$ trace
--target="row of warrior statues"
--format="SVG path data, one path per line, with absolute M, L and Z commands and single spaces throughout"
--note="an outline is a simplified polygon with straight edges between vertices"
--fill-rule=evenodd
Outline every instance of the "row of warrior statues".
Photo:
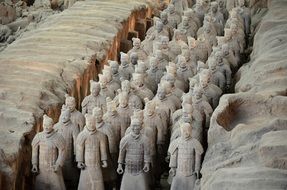
M 154 25 L 147 31 L 145 40 L 141 42 L 140 38 L 133 38 L 133 47 L 127 54 L 121 52 L 120 63 L 110 60 L 98 76 L 98 81 L 90 81 L 90 95 L 84 98 L 81 107 L 81 112 L 76 109 L 76 98 L 67 95 L 58 123 L 54 124 L 52 119 L 45 114 L 43 120 L 43 131 L 38 133 L 32 141 L 32 172 L 37 174 L 35 178 L 35 189 L 56 190 L 70 189 L 87 190 L 119 189 L 124 190 L 146 190 L 160 187 L 161 177 L 165 175 L 173 190 L 191 190 L 200 188 L 200 171 L 204 152 L 207 146 L 207 134 L 210 118 L 219 101 L 220 96 L 224 93 L 228 93 L 232 87 L 232 79 L 240 63 L 240 58 L 244 52 L 246 46 L 245 42 L 249 34 L 250 20 L 249 8 L 245 6 L 244 0 L 238 0 L 235 6 L 228 11 L 224 1 L 197 0 L 194 4 L 186 0 L 173 0 L 168 4 L 161 2 L 158 16 L 153 17 Z

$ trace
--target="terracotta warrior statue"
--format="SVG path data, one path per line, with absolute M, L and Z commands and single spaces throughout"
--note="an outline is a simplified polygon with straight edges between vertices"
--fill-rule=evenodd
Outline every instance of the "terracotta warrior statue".
M 210 82 L 215 85 L 219 87 L 222 91 L 225 91 L 226 83 L 225 77 L 224 76 L 218 69 L 216 60 L 214 58 L 210 58 L 209 61 L 209 70 L 211 78 L 210 77 Z
M 200 74 L 199 77 L 200 86 L 201 86 L 203 90 L 203 94 L 207 97 L 208 101 L 211 105 L 214 110 L 217 106 L 219 101 L 219 99 L 222 93 L 222 90 L 218 87 L 210 82 L 210 76 L 211 78 L 210 72 L 205 73 L 207 74 Z
M 119 88 L 120 90 L 121 85 L 120 87 L 120 83 L 119 83 L 115 80 L 113 80 L 113 77 L 111 67 L 107 65 L 104 65 L 104 69 L 102 71 L 103 75 L 106 76 L 107 81 L 107 85 L 106 83 L 108 89 L 112 92 L 114 93 L 112 94 L 116 94 L 116 92 Z M 113 96 L 112 98 L 114 98 Z
M 84 99 L 81 106 L 82 106 L 82 114 L 84 114 L 88 113 L 92 114 L 92 112 L 93 108 L 97 106 L 97 107 L 101 107 L 101 108 L 105 109 L 106 105 L 105 97 L 104 96 L 100 94 L 101 88 L 100 84 L 97 82 L 90 80 L 90 95 L 89 95 L 86 97 Z
M 170 3 L 174 5 L 176 12 L 177 12 L 181 15 L 183 15 L 184 10 L 187 10 L 188 8 L 188 1 L 186 0 L 171 0 L 171 1 Z
M 152 83 L 157 85 L 160 81 L 163 75 L 163 71 L 164 70 L 160 69 L 159 62 L 155 57 L 150 57 L 150 68 L 146 71 L 148 76 L 150 79 Z M 157 91 L 157 88 L 156 89 Z
M 194 37 L 196 36 L 196 32 L 193 27 L 195 27 L 188 21 L 190 21 L 188 17 L 184 16 L 182 16 L 182 21 L 179 25 L 178 27 L 179 29 L 183 29 L 186 30 L 186 35 L 189 36 Z
M 127 52 L 129 53 L 127 53 L 129 57 L 131 57 L 131 53 L 133 52 L 137 53 L 138 57 L 138 59 L 144 61 L 146 60 L 148 55 L 146 51 L 141 47 L 141 40 L 138 38 L 132 38 L 133 43 L 133 47 L 132 49 Z
M 168 24 L 173 28 L 177 28 L 177 27 L 181 21 L 181 16 L 180 14 L 176 12 L 175 7 L 173 4 L 169 4 L 167 9 L 168 15 Z
M 82 131 L 85 124 L 85 120 L 84 116 L 81 112 L 76 109 L 76 102 L 75 98 L 70 96 L 67 94 L 64 96 L 66 97 L 65 102 L 65 106 L 69 109 L 71 113 L 71 117 L 70 118 L 72 123 L 76 125 L 79 129 L 81 131 Z
M 153 56 L 157 59 L 155 60 L 158 61 L 158 66 L 160 70 L 165 71 L 165 68 L 168 64 L 169 62 L 169 58 L 166 54 L 165 55 L 161 49 L 159 49 L 155 51 L 155 55 Z M 149 64 L 151 68 L 151 60 L 149 60 L 150 62 L 150 64 Z
M 222 51 L 219 51 L 215 53 L 216 64 L 218 71 L 222 73 L 225 79 L 226 89 L 223 89 L 223 91 L 230 89 L 231 81 L 231 76 L 232 72 L 230 66 L 223 57 L 223 55 Z
M 102 168 L 106 168 L 108 166 L 107 161 L 107 150 L 108 146 L 107 137 L 102 133 L 97 131 L 95 122 L 95 118 L 89 114 L 85 114 L 86 121 L 86 125 L 83 131 L 78 135 L 76 143 L 77 144 L 76 155 L 76 161 L 78 162 L 78 166 L 81 170 L 80 180 L 79 181 L 78 190 L 104 190 L 104 181 L 102 172 Z
M 149 143 L 147 137 L 141 134 L 142 124 L 138 119 L 133 119 L 131 123 L 131 133 L 127 134 L 120 142 L 120 151 L 118 161 L 118 166 L 117 171 L 120 175 L 124 173 L 122 180 L 121 186 L 120 190 L 136 190 L 134 189 L 143 190 L 150 190 L 149 186 L 148 177 L 146 173 L 149 172 L 151 160 Z M 125 170 L 123 169 L 123 165 L 125 165 Z
M 134 69 L 132 65 L 130 64 L 129 63 L 129 56 L 126 54 L 122 52 L 120 52 L 121 58 L 120 56 L 120 61 L 121 63 L 119 68 L 119 72 L 121 80 L 130 80 L 132 77 L 133 72 L 134 74 Z
M 182 82 L 188 83 L 189 79 L 190 78 L 194 76 L 194 74 L 190 67 L 188 67 L 185 57 L 184 57 L 180 55 L 178 57 L 177 67 L 178 65 L 177 69 L 177 73 L 178 79 L 184 81 Z
M 63 175 L 65 183 L 67 189 L 76 188 L 78 183 L 78 171 L 74 164 L 75 157 L 76 153 L 76 140 L 79 133 L 80 132 L 78 127 L 71 122 L 70 117 L 71 119 L 71 114 L 69 109 L 65 107 L 65 104 L 62 108 L 60 117 L 59 122 L 54 125 L 54 130 L 61 134 L 64 138 L 66 143 L 65 142 L 66 155 L 63 167 Z
M 171 156 L 169 165 L 170 169 L 170 175 L 174 177 L 171 186 L 171 190 L 181 189 L 182 190 L 187 190 L 194 189 L 196 179 L 199 179 L 199 173 L 201 165 L 201 156 L 203 153 L 203 148 L 199 141 L 192 137 L 192 126 L 186 122 L 181 125 L 181 137 L 172 142 L 170 150 Z
M 100 74 L 98 75 L 99 79 L 100 89 L 101 87 L 100 93 L 103 97 L 105 100 L 108 96 L 109 97 L 113 99 L 115 97 L 116 93 L 115 89 L 113 88 L 109 88 L 108 81 L 109 80 L 107 76 L 108 75 L 102 74 Z
M 111 69 L 112 75 L 112 81 L 117 83 L 119 84 L 121 83 L 119 71 L 119 65 L 117 61 L 110 61 L 109 59 L 108 63 Z
M 142 74 L 137 73 L 133 73 L 132 88 L 133 88 L 136 95 L 140 97 L 143 102 L 144 100 L 144 98 L 152 99 L 154 96 L 153 92 L 148 88 L 146 86 L 144 82 L 144 75 Z
M 62 135 L 56 132 L 53 128 L 53 120 L 45 114 L 43 117 L 43 131 L 37 134 L 34 138 L 32 142 L 32 172 L 37 174 L 34 188 L 37 190 L 66 190 L 65 186 L 62 172 L 62 168 L 64 164 L 65 160 L 66 150 L 66 146 L 65 141 Z
M 122 120 L 121 138 L 123 138 L 125 134 L 126 130 L 130 125 L 131 120 L 130 117 L 131 116 L 133 111 L 129 106 L 128 101 L 129 103 L 129 94 L 127 92 L 123 91 L 121 92 L 120 92 L 118 96 L 119 104 L 117 108 L 117 112 L 118 112 Z

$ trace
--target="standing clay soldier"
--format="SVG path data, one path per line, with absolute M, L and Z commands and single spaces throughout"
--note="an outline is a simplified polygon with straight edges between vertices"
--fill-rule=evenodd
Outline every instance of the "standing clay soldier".
M 82 106 L 82 114 L 84 114 L 88 113 L 92 114 L 92 112 L 93 108 L 97 106 L 97 107 L 101 107 L 101 108 L 105 109 L 105 103 L 106 105 L 105 98 L 100 94 L 101 88 L 101 87 L 99 83 L 94 81 L 90 80 L 90 90 L 91 94 L 84 98 L 84 99 L 81 106 Z
M 207 101 L 203 99 L 203 90 L 201 86 L 197 85 L 195 85 L 194 90 L 194 95 L 192 101 L 192 105 L 196 111 L 200 112 L 204 122 L 204 127 L 203 125 L 205 132 L 209 128 L 209 124 L 210 120 L 213 110 L 211 106 Z M 205 134 L 204 132 L 203 134 Z
M 203 90 L 203 94 L 207 97 L 208 101 L 211 105 L 214 110 L 217 106 L 219 101 L 219 99 L 222 93 L 222 90 L 218 87 L 215 85 L 210 83 L 210 72 L 207 73 L 209 74 L 200 74 L 199 77 L 200 86 L 201 86 Z
M 76 188 L 78 182 L 77 177 L 78 179 L 78 173 L 77 169 L 74 165 L 74 157 L 76 154 L 76 139 L 79 133 L 79 128 L 70 121 L 71 115 L 70 110 L 63 106 L 61 113 L 59 122 L 58 123 L 54 125 L 54 130 L 61 134 L 64 138 L 66 143 L 65 142 L 66 155 L 63 167 L 63 175 L 64 179 L 67 189 Z
M 119 65 L 117 61 L 108 61 L 109 65 L 111 69 L 112 75 L 112 81 L 113 81 L 119 84 L 121 83 L 119 71 Z
M 226 81 L 224 75 L 218 70 L 216 60 L 215 62 L 214 58 L 211 58 L 209 62 L 209 69 L 211 77 L 210 80 L 211 83 L 217 86 L 223 91 L 225 90 L 226 85 Z
M 80 180 L 79 181 L 78 190 L 104 190 L 104 182 L 102 172 L 102 167 L 105 168 L 107 167 L 107 140 L 105 135 L 97 131 L 94 116 L 86 114 L 86 125 L 83 131 L 78 135 L 76 145 L 77 143 L 76 156 L 76 161 L 78 162 L 78 166 L 81 170 Z
M 62 172 L 62 167 L 64 164 L 66 152 L 65 147 L 65 141 L 62 135 L 56 132 L 53 128 L 53 120 L 46 115 L 43 115 L 43 131 L 37 134 L 34 138 L 32 142 L 32 173 L 40 173 L 36 176 L 35 187 L 34 185 L 35 190 L 66 190 L 63 177 Z
M 132 49 L 127 52 L 129 53 L 127 53 L 129 57 L 131 57 L 131 53 L 133 52 L 137 53 L 139 60 L 145 61 L 146 60 L 148 55 L 147 52 L 145 52 L 141 46 L 141 40 L 138 38 L 132 38 L 133 43 L 133 47 Z
M 131 133 L 127 134 L 120 142 L 120 151 L 118 161 L 118 167 L 117 171 L 120 175 L 124 173 L 122 180 L 121 186 L 120 190 L 150 190 L 149 186 L 148 177 L 146 173 L 149 172 L 151 160 L 149 143 L 146 137 L 141 134 L 142 123 L 137 119 L 133 119 L 131 123 Z M 125 170 L 123 170 L 123 165 L 125 165 Z
M 168 65 L 169 61 L 169 57 L 164 54 L 162 50 L 156 50 L 155 52 L 155 56 L 157 63 L 158 61 L 158 66 L 160 70 L 165 71 L 165 67 Z M 151 64 L 152 64 L 150 59 L 150 66 L 151 68 Z
M 180 13 L 177 13 L 173 4 L 169 4 L 167 9 L 168 13 L 168 24 L 173 28 L 177 28 L 177 27 L 181 21 L 181 15 L 178 14 Z
M 103 118 L 104 122 L 110 125 L 114 135 L 114 139 L 116 146 L 120 143 L 121 136 L 122 132 L 121 131 L 125 129 L 122 129 L 122 119 L 118 112 L 117 111 L 116 103 L 109 98 L 106 99 L 107 105 L 107 111 L 104 115 Z
M 143 102 L 144 100 L 144 98 L 152 99 L 154 96 L 153 92 L 148 88 L 146 86 L 144 83 L 144 77 L 143 75 L 138 73 L 134 73 L 133 76 L 133 87 L 135 91 L 135 94 L 140 97 Z
M 197 50 L 196 48 L 197 52 L 198 60 L 203 61 L 201 62 L 206 62 L 208 58 L 211 53 L 212 48 L 211 47 L 209 43 L 205 38 L 204 36 L 199 36 L 199 37 L 196 43 L 197 43 Z
M 221 49 L 222 49 L 223 58 L 227 61 L 230 66 L 231 69 L 233 73 L 234 72 L 238 69 L 238 63 L 234 55 L 232 49 L 231 51 L 228 45 L 229 44 L 223 44 Z
M 133 72 L 134 74 L 134 69 L 132 65 L 130 64 L 129 63 L 129 56 L 126 54 L 122 52 L 120 52 L 121 57 L 120 59 L 121 63 L 119 68 L 119 72 L 121 80 L 130 80 L 132 77 Z
M 76 102 L 75 98 L 70 96 L 67 94 L 64 96 L 66 97 L 65 102 L 65 106 L 69 109 L 71 113 L 71 117 L 70 118 L 72 123 L 76 125 L 79 129 L 81 131 L 82 131 L 85 124 L 85 119 L 82 113 L 76 109 Z
M 130 119 L 131 113 L 132 115 L 132 110 L 130 109 L 128 105 L 129 99 L 128 93 L 126 92 L 120 92 L 119 96 L 118 94 L 119 104 L 117 108 L 117 111 L 119 114 L 122 120 L 121 138 L 123 138 L 125 134 L 126 130 L 130 125 L 131 120 Z
M 163 55 L 163 56 L 167 62 L 168 61 L 172 60 L 176 57 L 171 57 L 170 54 L 169 42 L 169 38 L 165 37 L 167 36 L 162 36 L 160 41 L 160 45 L 159 48 L 161 51 Z
M 159 62 L 155 57 L 151 57 L 150 60 L 150 68 L 151 69 L 147 70 L 147 73 L 149 77 L 154 84 L 158 84 L 160 81 L 163 75 L 163 70 L 159 68 Z
M 191 67 L 188 67 L 186 62 L 185 57 L 184 57 L 180 55 L 178 57 L 178 61 L 177 65 L 178 65 L 177 69 L 177 73 L 178 79 L 182 80 L 183 82 L 188 83 L 189 78 L 193 77 L 193 71 L 189 68 Z
M 185 190 L 190 190 L 194 189 L 196 179 L 199 179 L 199 172 L 201 165 L 201 156 L 203 153 L 203 148 L 199 141 L 193 138 L 192 137 L 192 128 L 190 124 L 184 123 L 181 127 L 181 137 L 180 137 L 171 143 L 175 143 L 170 151 L 171 152 L 170 165 L 169 163 L 170 171 L 170 175 L 174 177 L 171 186 L 171 190 L 178 190 L 176 189 Z
M 215 57 L 218 70 L 222 73 L 225 79 L 226 87 L 226 91 L 227 90 L 230 88 L 231 82 L 231 76 L 232 72 L 230 68 L 230 65 L 229 64 L 224 62 L 223 55 L 224 54 L 220 51 L 219 51 L 215 53 Z M 225 89 L 221 89 L 224 90 L 225 90 Z
M 112 99 L 114 98 L 116 93 L 115 89 L 111 88 L 108 87 L 108 77 L 106 75 L 100 74 L 98 76 L 99 78 L 99 82 L 101 90 L 100 89 L 100 94 L 103 96 L 104 100 L 108 97 L 112 98 Z
M 119 88 L 120 90 L 121 85 L 120 87 L 120 83 L 116 82 L 118 81 L 113 80 L 112 75 L 112 71 L 110 66 L 105 65 L 103 71 L 102 71 L 104 76 L 106 76 L 107 82 L 107 87 L 111 92 L 112 90 L 113 94 L 116 94 L 116 92 Z
M 196 32 L 191 24 L 190 25 L 189 18 L 185 16 L 182 16 L 182 21 L 179 25 L 178 28 L 181 29 L 186 30 L 186 35 L 188 36 L 195 37 L 196 33 Z
M 181 15 L 183 15 L 184 10 L 187 10 L 188 8 L 188 4 L 187 0 L 171 0 L 171 1 L 170 3 L 174 5 L 176 12 L 177 12 Z

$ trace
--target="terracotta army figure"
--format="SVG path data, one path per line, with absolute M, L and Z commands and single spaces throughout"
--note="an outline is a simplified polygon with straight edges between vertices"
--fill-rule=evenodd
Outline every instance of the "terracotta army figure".
M 185 59 L 187 66 L 189 69 L 193 74 L 193 75 L 196 74 L 197 62 L 196 58 L 194 57 L 196 56 L 192 56 L 189 49 L 183 49 L 182 52 L 182 54 L 181 54 Z
M 173 28 L 177 28 L 177 27 L 181 21 L 181 15 L 178 15 L 180 14 L 176 12 L 175 7 L 173 4 L 169 4 L 167 9 L 168 13 L 168 21 L 169 25 Z
M 193 75 L 194 75 L 192 70 L 188 66 L 186 62 L 185 57 L 184 57 L 180 55 L 178 57 L 178 61 L 177 65 L 178 65 L 177 69 L 177 73 L 178 79 L 184 81 L 182 82 L 188 83 L 189 78 L 193 77 Z
M 111 100 L 109 97 L 106 99 L 107 105 L 107 112 L 104 114 L 103 119 L 106 124 L 110 125 L 114 135 L 115 144 L 118 145 L 122 136 L 121 137 L 122 131 L 123 130 L 125 130 L 125 128 L 123 129 L 122 119 L 119 113 L 118 113 L 115 101 Z
M 37 134 L 34 138 L 32 142 L 32 173 L 40 173 L 36 177 L 35 186 L 33 187 L 37 190 L 66 190 L 65 186 L 62 171 L 62 167 L 64 164 L 66 152 L 65 147 L 65 141 L 62 135 L 56 132 L 53 128 L 53 120 L 46 115 L 43 115 L 43 131 Z
M 231 73 L 230 65 L 228 63 L 224 62 L 225 60 L 223 59 L 223 55 L 222 51 L 219 51 L 215 53 L 215 57 L 217 66 L 217 68 L 223 75 L 225 79 L 226 87 L 226 89 L 223 89 L 223 91 L 228 90 L 230 88 L 231 82 L 231 77 L 232 71 Z
M 120 142 L 120 151 L 118 161 L 118 167 L 117 171 L 120 175 L 124 173 L 122 180 L 121 186 L 120 190 L 136 190 L 134 189 L 143 190 L 150 190 L 149 186 L 148 177 L 146 173 L 149 172 L 151 160 L 149 143 L 147 138 L 141 134 L 142 123 L 137 119 L 133 119 L 131 123 L 131 133 L 127 134 Z M 123 165 L 125 165 L 125 170 L 123 170 Z
M 203 122 L 203 118 L 201 114 L 197 109 L 196 111 L 192 105 L 188 103 L 184 103 L 183 105 L 182 103 L 182 113 L 179 118 L 178 121 L 173 124 L 172 129 L 171 142 L 180 136 L 181 136 L 180 129 L 181 124 L 184 123 L 188 123 L 192 125 L 194 133 L 193 131 L 192 137 L 196 139 L 200 142 L 202 142 L 203 136 L 203 126 L 204 128 Z
M 196 179 L 199 179 L 199 172 L 201 165 L 201 156 L 203 153 L 203 148 L 199 141 L 192 137 L 192 128 L 190 124 L 184 123 L 181 127 L 181 137 L 172 142 L 174 144 L 170 150 L 171 154 L 170 165 L 169 163 L 170 169 L 170 175 L 174 177 L 171 186 L 171 190 L 181 189 L 182 190 L 189 190 L 194 188 Z
M 165 67 L 168 65 L 169 61 L 169 57 L 164 54 L 162 50 L 159 49 L 155 51 L 155 56 L 157 63 L 158 61 L 158 66 L 160 70 L 165 71 Z M 151 66 L 151 59 L 150 61 L 150 68 Z
M 98 75 L 99 79 L 100 89 L 101 87 L 100 93 L 104 99 L 107 97 L 109 97 L 113 99 L 115 97 L 116 93 L 115 88 L 109 88 L 108 84 L 108 80 L 109 80 L 107 76 L 108 75 L 100 74 Z
M 152 77 L 151 79 L 147 72 L 148 68 L 144 62 L 143 61 L 139 61 L 138 64 L 135 69 L 135 73 L 141 74 L 143 76 L 144 80 L 144 85 L 154 93 L 156 93 L 157 85 L 156 83 L 153 83 Z
M 200 74 L 199 77 L 200 85 L 203 89 L 203 94 L 207 97 L 208 101 L 211 105 L 214 110 L 217 106 L 219 101 L 219 99 L 222 93 L 222 90 L 218 87 L 217 86 L 210 83 L 210 74 L 208 71 L 208 74 Z
M 92 112 L 93 108 L 97 106 L 97 107 L 101 107 L 101 108 L 105 109 L 106 104 L 104 96 L 100 94 L 101 88 L 99 83 L 94 81 L 90 80 L 90 90 L 91 94 L 85 97 L 83 101 L 81 107 L 82 105 L 82 113 L 84 114 L 88 113 L 92 114 Z
M 116 94 L 116 92 L 119 88 L 120 90 L 121 85 L 120 87 L 120 83 L 119 83 L 115 80 L 113 80 L 113 77 L 111 67 L 107 65 L 104 65 L 104 69 L 102 71 L 103 75 L 106 76 L 107 82 L 107 88 L 115 94 Z
M 108 142 L 108 158 L 107 160 L 108 166 L 102 170 L 103 174 L 104 181 L 108 187 L 115 188 L 116 186 L 116 182 L 117 178 L 115 164 L 117 159 L 118 153 L 118 147 L 116 143 L 116 140 L 114 132 L 112 128 L 109 124 L 104 122 L 103 117 L 103 112 L 101 108 L 97 107 L 96 106 L 93 110 L 93 115 L 95 118 L 96 126 L 96 130 L 102 133 L 107 136 Z
M 223 91 L 225 90 L 226 85 L 226 81 L 224 76 L 218 69 L 216 60 L 213 57 L 211 60 L 210 58 L 209 65 L 209 69 L 211 77 L 210 80 L 211 83 L 217 86 Z
M 223 29 L 222 27 L 218 27 L 216 24 L 216 19 L 210 15 L 208 14 L 204 16 L 203 26 L 198 29 L 197 33 L 197 37 L 198 37 L 204 33 L 204 25 L 209 24 L 210 28 L 210 34 L 213 36 L 218 36 L 220 32 L 218 31 Z
M 120 78 L 123 80 L 130 80 L 132 77 L 133 72 L 134 74 L 134 69 L 132 65 L 130 64 L 129 63 L 129 56 L 126 54 L 122 52 L 120 52 L 121 56 L 120 60 L 121 62 L 119 69 Z
M 95 122 L 95 118 L 92 115 L 86 114 L 86 125 L 83 131 L 78 135 L 76 145 L 77 143 L 76 156 L 76 161 L 78 162 L 78 166 L 81 170 L 80 180 L 79 181 L 78 190 L 104 190 L 104 181 L 102 172 L 102 168 L 106 168 L 108 166 L 107 161 L 107 137 L 102 133 L 97 131 Z
M 172 101 L 171 103 L 171 99 L 167 99 L 166 94 L 166 89 L 163 87 L 164 86 L 159 84 L 158 90 L 156 95 L 154 99 L 156 105 L 159 109 L 159 112 L 165 112 L 161 114 L 165 116 L 166 116 L 167 121 L 166 122 L 170 125 L 172 122 L 172 112 L 173 114 L 176 110 L 175 104 Z
M 229 14 L 226 8 L 225 3 L 227 1 L 223 0 L 219 0 L 217 1 L 218 3 L 218 8 L 219 10 L 223 15 L 225 22 L 228 18 Z
M 188 37 L 188 47 L 190 51 L 190 56 L 194 59 L 191 59 L 197 62 L 199 60 L 199 56 L 196 54 L 198 54 L 197 49 L 197 43 L 196 39 L 192 37 Z
M 167 73 L 165 75 L 171 74 L 174 78 L 175 79 L 174 84 L 174 86 L 184 92 L 187 92 L 188 90 L 188 84 L 186 83 L 182 80 L 181 81 L 177 75 L 177 68 L 175 64 L 175 63 L 170 62 L 168 66 L 166 67 Z
M 203 0 L 197 0 L 195 5 L 194 10 L 196 12 L 197 16 L 200 20 L 201 21 L 201 25 L 202 25 L 205 13 L 206 13 L 203 6 Z
M 194 95 L 192 101 L 193 102 L 192 105 L 194 108 L 196 110 L 200 112 L 202 116 L 204 122 L 203 125 L 204 132 L 203 134 L 207 135 L 207 129 L 208 131 L 211 116 L 213 112 L 213 110 L 211 106 L 207 101 L 203 99 L 203 88 L 198 85 L 196 85 L 194 89 Z
M 245 0 L 238 0 L 238 5 L 241 9 L 240 10 L 240 14 L 243 19 L 244 23 L 244 29 L 245 35 L 249 35 L 250 31 L 251 17 L 251 12 L 249 8 L 245 6 Z
M 244 53 L 244 50 L 246 46 L 245 35 L 244 30 L 237 25 L 239 24 L 231 22 L 230 26 L 230 30 L 232 35 L 232 39 L 233 37 L 234 41 L 237 41 L 240 49 L 240 53 Z
M 119 71 L 119 65 L 117 61 L 108 61 L 108 63 L 111 69 L 112 75 L 112 81 L 117 83 L 119 84 L 121 83 Z
M 65 106 L 70 110 L 71 114 L 71 118 L 70 118 L 72 123 L 76 125 L 79 129 L 81 131 L 82 131 L 85 124 L 85 119 L 82 113 L 76 109 L 76 102 L 75 98 L 70 96 L 67 94 L 64 96 L 66 97 L 65 102 Z
M 147 52 L 145 52 L 141 46 L 141 40 L 138 38 L 132 38 L 133 43 L 133 47 L 132 49 L 127 52 L 129 53 L 127 53 L 129 57 L 131 57 L 131 53 L 133 52 L 137 53 L 139 60 L 143 60 L 144 61 L 146 60 L 148 55 Z
M 195 29 L 193 27 L 189 22 L 190 21 L 188 17 L 184 16 L 182 16 L 182 21 L 179 25 L 178 27 L 179 29 L 183 29 L 187 31 L 186 32 L 187 36 L 195 37 L 196 33 Z
M 175 59 L 174 55 L 171 55 L 170 52 L 169 42 L 169 38 L 165 37 L 167 36 L 162 36 L 160 41 L 160 45 L 159 48 L 163 55 L 163 57 L 164 57 L 166 61 L 174 60 Z
M 160 18 L 164 26 L 164 30 L 168 31 L 169 35 L 169 39 L 171 39 L 173 35 L 173 29 L 171 25 L 169 24 L 168 19 L 168 15 L 167 11 L 162 11 L 160 14 Z
M 211 2 L 211 6 L 210 13 L 208 13 L 212 16 L 211 17 L 215 18 L 215 23 L 217 30 L 217 34 L 219 35 L 223 35 L 223 30 L 225 22 L 223 15 L 218 9 L 218 4 L 215 0 L 214 2 Z
M 231 29 L 225 28 L 224 30 L 225 32 L 224 39 L 226 43 L 227 43 L 229 47 L 233 52 L 236 58 L 237 62 L 239 62 L 240 56 L 240 47 L 239 43 L 236 38 L 233 38 Z
M 135 92 L 136 95 L 140 97 L 143 102 L 144 98 L 152 99 L 154 96 L 153 92 L 149 89 L 146 86 L 144 82 L 144 76 L 141 74 L 137 73 L 133 73 L 133 78 L 132 82 L 133 86 L 132 87 L 134 88 Z
M 137 64 L 138 66 L 138 62 L 139 58 L 137 52 L 132 52 L 130 56 L 130 63 L 133 67 L 134 69 Z
M 206 22 L 203 26 L 203 32 L 202 36 L 206 39 L 209 44 L 209 47 L 217 46 L 217 41 L 216 34 L 214 34 L 211 32 L 212 28 L 211 24 L 208 22 Z
M 132 111 L 128 104 L 129 100 L 129 97 L 127 92 L 123 91 L 124 92 L 120 92 L 118 96 L 119 102 L 119 104 L 117 108 L 117 111 L 122 119 L 122 123 L 121 138 L 123 138 L 125 134 L 126 130 L 130 125 L 131 120 L 130 117 L 132 113 Z
M 77 181 L 78 175 L 78 171 L 76 167 L 74 165 L 74 157 L 76 154 L 76 139 L 79 133 L 79 129 L 76 125 L 72 123 L 70 119 L 71 117 L 71 113 L 69 109 L 65 107 L 65 104 L 62 108 L 60 117 L 59 122 L 54 125 L 54 130 L 61 134 L 64 138 L 66 143 L 65 144 L 66 155 L 63 167 L 63 175 L 66 187 L 68 189 L 77 187 L 78 179 Z
M 230 66 L 231 69 L 233 73 L 238 69 L 238 63 L 236 59 L 234 53 L 233 55 L 233 51 L 229 48 L 228 44 L 224 43 L 221 48 L 223 56 L 223 58 L 227 61 Z
M 206 62 L 208 58 L 211 53 L 211 49 L 212 50 L 210 45 L 208 41 L 206 40 L 204 36 L 199 36 L 197 42 L 196 40 L 197 45 L 197 49 L 196 47 L 198 59 L 199 60 L 203 62 Z
M 188 4 L 187 0 L 171 0 L 171 1 L 170 3 L 174 5 L 176 12 L 177 12 L 181 15 L 183 15 L 184 10 L 188 9 Z
M 230 11 L 237 6 L 238 1 L 236 0 L 226 0 L 226 8 L 228 12 Z
M 176 110 L 181 108 L 181 99 L 176 96 L 173 92 L 172 90 L 172 86 L 169 82 L 165 81 L 163 81 L 159 84 L 161 85 L 165 88 L 166 94 L 166 98 L 171 101 L 174 105 L 176 109 Z
M 170 83 L 172 90 L 172 94 L 173 94 L 179 98 L 180 99 L 182 97 L 183 91 L 175 86 L 175 81 L 176 81 L 175 77 L 171 74 L 167 73 L 163 78 L 164 80 Z
M 159 67 L 159 62 L 155 57 L 151 57 L 150 60 L 150 69 L 147 70 L 147 73 L 149 77 L 152 81 L 150 81 L 154 84 L 158 84 L 160 81 L 163 75 L 163 70 L 159 68 L 160 66 Z
M 198 30 L 201 25 L 200 19 L 197 16 L 197 15 L 193 9 L 186 9 L 188 10 L 184 11 L 184 17 L 185 15 L 188 19 L 189 25 L 193 28 L 194 34 L 196 35 L 196 31 Z M 196 37 L 196 36 L 193 36 L 195 37 Z

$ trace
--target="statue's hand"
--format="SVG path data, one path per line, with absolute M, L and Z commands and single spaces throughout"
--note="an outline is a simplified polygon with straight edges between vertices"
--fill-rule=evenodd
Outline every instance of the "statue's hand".
M 150 164 L 149 163 L 145 163 L 143 170 L 143 171 L 147 173 L 148 172 L 150 171 Z
M 167 155 L 165 158 L 166 163 L 169 163 L 170 161 L 170 155 Z
M 176 169 L 175 168 L 171 168 L 169 172 L 169 173 L 172 177 L 176 175 Z
M 31 169 L 32 173 L 38 173 L 38 169 L 37 165 L 34 164 L 32 167 L 32 171 Z
M 53 171 L 56 172 L 58 172 L 61 166 L 59 164 L 55 164 L 53 167 Z
M 78 162 L 77 167 L 82 170 L 84 170 L 86 166 L 83 162 Z
M 124 170 L 123 172 L 122 164 L 118 164 L 117 173 L 119 174 L 123 174 Z
M 107 165 L 107 161 L 102 161 L 102 166 L 103 168 L 107 168 L 108 164 Z

